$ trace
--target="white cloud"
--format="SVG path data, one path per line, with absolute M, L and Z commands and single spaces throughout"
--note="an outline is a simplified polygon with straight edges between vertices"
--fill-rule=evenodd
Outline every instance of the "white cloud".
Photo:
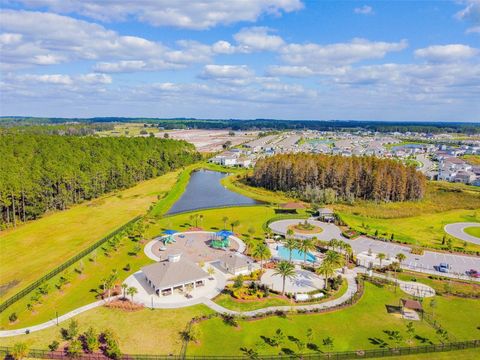
M 334 65 L 341 65 L 350 64 L 369 59 L 378 59 L 382 58 L 389 52 L 401 51 L 408 46 L 406 39 L 396 43 L 378 42 L 374 42 L 364 39 L 354 39 L 348 43 L 340 43 L 325 45 L 321 45 L 313 43 L 303 44 L 290 44 L 283 47 L 280 51 L 282 59 L 288 64 L 297 65 L 304 65 L 313 68 L 323 67 L 327 64 Z
M 479 33 L 480 35 L 480 26 L 473 26 L 475 27 L 471 27 L 466 30 L 467 35 L 468 34 L 473 33 Z
M 270 14 L 275 16 L 299 10 L 303 8 L 302 0 L 198 0 L 194 1 L 172 0 L 142 0 L 128 1 L 106 0 L 17 0 L 16 1 L 33 8 L 47 8 L 51 11 L 61 13 L 75 13 L 101 21 L 121 21 L 133 18 L 157 26 L 170 26 L 198 30 L 207 29 L 219 25 L 227 25 L 242 21 L 254 22 L 264 14 Z
M 471 47 L 467 45 L 459 44 L 450 44 L 446 45 L 433 45 L 426 48 L 418 49 L 415 52 L 415 56 L 417 57 L 426 59 L 427 61 L 438 62 L 443 62 L 462 61 L 473 57 L 479 53 L 479 50 Z
M 113 81 L 112 80 L 111 76 L 105 74 L 97 73 L 87 73 L 89 74 L 84 74 L 79 76 L 79 80 L 86 83 L 91 84 L 109 84 Z
M 367 15 L 373 15 L 374 13 L 373 9 L 372 7 L 367 5 L 363 5 L 362 7 L 358 7 L 354 9 L 354 11 L 356 14 Z
M 272 30 L 266 27 L 252 27 L 250 28 L 244 28 L 234 35 L 234 38 L 237 42 L 242 52 L 263 51 L 275 51 L 281 48 L 284 44 L 283 39 L 279 36 L 271 34 Z
M 275 76 L 279 76 L 298 77 L 298 78 L 311 76 L 316 74 L 313 70 L 306 66 L 283 66 L 275 65 L 273 66 L 269 66 L 267 70 L 267 74 Z
M 172 69 L 177 69 L 192 63 L 205 63 L 210 61 L 213 54 L 212 47 L 193 41 L 177 41 L 177 49 L 169 48 L 160 43 L 135 36 L 123 36 L 100 25 L 57 14 L 26 11 L 4 10 L 0 12 L 2 19 L 0 26 L 0 49 L 2 53 L 1 59 L 4 69 L 8 69 L 39 65 L 51 65 L 80 60 L 91 60 L 101 62 L 94 67 L 98 71 L 112 72 L 133 71 L 139 70 L 146 71 Z
M 22 82 L 37 83 L 51 84 L 58 85 L 69 85 L 73 84 L 73 80 L 69 75 L 57 74 L 47 74 L 43 75 L 29 74 L 25 74 L 17 77 L 18 80 Z
M 212 50 L 214 53 L 221 54 L 232 54 L 236 52 L 236 48 L 230 43 L 227 41 L 220 40 L 222 41 L 218 41 L 212 45 Z
M 467 29 L 465 33 L 480 33 L 480 0 L 464 0 L 460 2 L 466 6 L 461 10 L 456 13 L 455 16 L 458 20 L 466 21 L 474 25 L 474 26 Z
M 253 72 L 248 66 L 244 65 L 206 65 L 203 72 L 202 77 L 207 78 L 245 78 L 253 76 Z

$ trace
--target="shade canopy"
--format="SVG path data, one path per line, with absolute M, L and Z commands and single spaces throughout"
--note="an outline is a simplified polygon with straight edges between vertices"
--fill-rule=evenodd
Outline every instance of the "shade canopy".
M 168 235 L 172 235 L 178 232 L 179 231 L 172 230 L 168 230 L 170 229 L 166 230 L 165 229 L 164 234 Z
M 217 232 L 216 233 L 217 236 L 226 237 L 233 235 L 233 232 L 229 231 L 224 229 L 225 230 L 221 230 Z

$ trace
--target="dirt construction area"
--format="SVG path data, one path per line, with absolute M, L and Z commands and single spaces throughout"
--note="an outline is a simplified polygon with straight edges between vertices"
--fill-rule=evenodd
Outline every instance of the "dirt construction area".
M 233 147 L 234 146 L 252 140 L 258 136 L 258 132 L 253 132 L 235 131 L 233 136 L 229 134 L 229 130 L 175 130 L 171 131 L 162 131 L 156 134 L 155 136 L 163 138 L 166 132 L 171 139 L 184 140 L 193 144 L 199 152 L 215 152 L 220 151 L 224 148 L 222 147 L 227 141 L 231 141 Z

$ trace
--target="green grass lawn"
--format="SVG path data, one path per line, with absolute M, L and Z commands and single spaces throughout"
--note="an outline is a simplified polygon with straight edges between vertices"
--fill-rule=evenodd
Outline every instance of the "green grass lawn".
M 444 226 L 450 223 L 461 222 L 476 222 L 480 221 L 480 212 L 473 210 L 453 210 L 445 212 L 428 214 L 410 217 L 395 218 L 383 219 L 345 213 L 341 213 L 342 220 L 352 228 L 358 231 L 365 232 L 370 235 L 374 235 L 377 229 L 380 236 L 390 237 L 394 233 L 395 240 L 413 245 L 442 249 L 442 239 L 445 234 L 444 230 Z M 466 250 L 480 251 L 480 246 L 472 243 L 467 243 Z M 458 239 L 452 238 L 453 242 L 453 247 L 463 248 L 464 242 Z
M 129 189 L 110 194 L 89 202 L 75 206 L 67 210 L 46 215 L 42 218 L 1 233 L 0 238 L 1 249 L 0 256 L 0 265 L 1 281 L 0 300 L 4 300 L 93 243 L 138 215 L 145 213 L 152 204 L 157 200 L 157 196 L 161 196 L 170 190 L 177 180 L 179 170 L 141 183 Z
M 34 325 L 53 319 L 56 312 L 61 315 L 80 307 L 99 300 L 98 294 L 102 292 L 100 287 L 104 278 L 114 270 L 118 271 L 118 280 L 119 284 L 131 274 L 152 261 L 146 257 L 142 249 L 137 256 L 131 254 L 136 243 L 128 239 L 124 239 L 116 252 L 112 249 L 107 257 L 102 249 L 103 246 L 96 251 L 96 260 L 92 262 L 92 256 L 86 256 L 82 261 L 84 270 L 80 275 L 75 269 L 80 269 L 80 261 L 65 271 L 48 281 L 49 293 L 41 298 L 41 303 L 34 305 L 32 310 L 27 309 L 27 304 L 35 304 L 31 297 L 35 295 L 35 290 L 12 305 L 0 314 L 0 326 L 2 330 L 18 328 Z M 56 288 L 61 276 L 69 277 L 70 283 L 60 290 Z M 12 324 L 8 320 L 11 313 L 17 313 L 18 321 Z M 125 270 L 128 263 L 130 270 Z
M 470 235 L 473 236 L 480 238 L 480 227 L 469 227 L 464 229 L 465 232 Z
M 246 185 L 243 180 L 247 173 L 244 169 L 243 171 L 239 172 L 238 173 L 222 179 L 221 183 L 230 190 L 239 193 L 243 195 L 254 199 L 260 201 L 273 204 L 278 204 L 299 201 L 295 199 L 290 197 L 289 197 L 282 193 L 270 191 L 259 187 L 254 187 Z
M 287 339 L 279 349 L 266 344 L 262 337 L 270 338 L 274 336 L 276 329 L 281 329 L 286 336 L 291 336 L 307 343 L 306 330 L 311 328 L 314 334 L 312 342 L 322 351 L 331 350 L 324 346 L 322 340 L 327 337 L 333 338 L 334 344 L 332 351 L 341 351 L 374 348 L 378 348 L 380 343 L 386 343 L 390 346 L 394 346 L 393 342 L 384 331 L 399 330 L 403 338 L 400 345 L 407 346 L 406 321 L 386 312 L 386 305 L 398 305 L 400 296 L 406 296 L 398 290 L 396 294 L 390 290 L 367 283 L 364 296 L 355 306 L 342 310 L 324 314 L 292 315 L 285 317 L 271 317 L 264 319 L 251 321 L 239 320 L 239 329 L 226 325 L 220 318 L 215 318 L 202 322 L 198 325 L 199 339 L 198 344 L 190 343 L 186 353 L 190 355 L 233 355 L 242 353 L 241 348 L 254 348 L 261 354 L 278 354 L 284 348 L 297 352 L 297 348 L 294 342 Z M 424 322 L 414 322 L 415 334 L 420 337 L 412 340 L 411 345 L 421 345 L 422 343 L 439 342 L 434 330 Z M 474 327 L 475 319 L 480 318 L 480 312 L 468 321 L 470 332 Z M 475 304 L 473 311 L 480 309 L 480 304 Z M 448 319 L 450 323 L 456 323 L 455 319 Z
M 183 330 L 192 317 L 208 314 L 213 311 L 202 305 L 179 309 L 157 310 L 146 309 L 130 312 L 102 307 L 94 309 L 74 317 L 79 323 L 80 332 L 85 331 L 89 326 L 93 326 L 99 332 L 109 328 L 117 334 L 122 352 L 134 354 L 180 354 L 181 342 L 179 332 Z M 12 346 L 17 342 L 26 342 L 30 348 L 45 349 L 54 339 L 62 343 L 60 329 L 68 325 L 68 320 L 57 327 L 53 327 L 26 335 L 7 338 L 0 338 L 0 346 Z
M 433 360 L 431 359 L 440 360 L 450 360 L 454 358 L 456 360 L 477 360 L 479 356 L 479 352 L 480 350 L 478 348 L 474 349 L 463 350 L 444 352 L 428 353 L 422 354 L 408 355 L 400 357 L 388 357 L 388 359 L 393 360 Z

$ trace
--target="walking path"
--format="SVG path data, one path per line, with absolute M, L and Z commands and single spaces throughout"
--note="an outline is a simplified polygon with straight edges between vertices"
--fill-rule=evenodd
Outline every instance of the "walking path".
M 332 300 L 317 304 L 282 306 L 273 306 L 245 312 L 231 310 L 223 307 L 208 299 L 203 303 L 207 306 L 211 308 L 211 309 L 220 313 L 250 317 L 274 311 L 289 311 L 293 309 L 297 310 L 306 310 L 308 311 L 316 309 L 323 309 L 335 307 L 349 300 L 358 289 L 356 281 L 356 273 L 353 271 L 349 271 L 345 276 L 348 286 L 347 291 L 340 297 Z
M 445 232 L 446 232 L 450 235 L 462 240 L 469 242 L 471 242 L 476 244 L 480 244 L 480 238 L 467 234 L 464 230 L 465 228 L 474 227 L 480 227 L 480 223 L 470 222 L 458 222 L 460 223 L 455 223 L 449 224 L 444 227 Z
M 284 311 L 288 311 L 293 308 L 297 310 L 303 310 L 324 309 L 334 307 L 345 302 L 357 292 L 357 284 L 355 280 L 356 274 L 354 271 L 349 271 L 345 276 L 348 286 L 347 291 L 341 297 L 318 304 L 314 304 L 294 306 L 277 306 L 264 308 L 246 312 L 240 312 L 231 310 L 218 305 L 209 298 L 205 297 L 201 297 L 194 299 L 187 303 L 180 305 L 176 303 L 163 303 L 161 307 L 162 308 L 175 308 L 200 304 L 204 304 L 213 310 L 222 313 L 251 317 L 260 314 L 278 310 Z M 30 327 L 13 330 L 6 330 L 0 331 L 0 337 L 8 337 L 22 335 L 26 334 L 27 331 L 34 332 L 42 330 L 53 326 L 57 326 L 57 320 L 53 319 L 44 323 Z M 81 313 L 105 304 L 104 299 L 87 305 L 63 315 L 58 318 L 58 323 L 65 321 Z M 154 302 L 154 308 L 161 308 L 157 305 Z M 149 304 L 143 304 L 149 307 Z
M 53 319 L 38 325 L 33 326 L 20 329 L 10 330 L 4 330 L 0 331 L 0 337 L 8 337 L 22 335 L 28 333 L 39 331 L 53 326 L 57 326 L 58 324 L 67 320 L 75 316 L 87 311 L 103 305 L 106 303 L 106 300 L 99 300 L 101 301 L 94 302 L 76 309 L 63 315 L 58 317 L 58 319 Z M 119 297 L 111 297 L 111 301 Z
M 435 290 L 431 287 L 422 283 L 410 281 L 406 281 L 400 280 L 381 274 L 372 271 L 371 276 L 374 277 L 379 278 L 395 282 L 398 284 L 401 290 L 410 295 L 418 297 L 432 297 L 436 295 Z M 367 274 L 370 272 L 365 268 L 361 267 L 357 267 L 353 270 L 358 274 Z
M 370 250 L 374 253 L 385 253 L 389 259 L 399 253 L 403 253 L 407 258 L 402 264 L 402 268 L 424 273 L 431 274 L 444 277 L 457 278 L 480 281 L 480 279 L 472 279 L 466 275 L 466 271 L 473 269 L 480 270 L 480 257 L 430 251 L 424 251 L 424 255 L 411 254 L 409 247 L 392 242 L 376 240 L 365 236 L 362 236 L 354 240 L 348 239 L 343 236 L 340 229 L 337 225 L 329 223 L 325 223 L 311 219 L 307 220 L 314 225 L 322 228 L 323 232 L 315 236 L 320 240 L 328 241 L 332 239 L 340 239 L 351 245 L 355 254 L 366 252 Z M 305 221 L 300 219 L 291 219 L 272 222 L 269 226 L 273 232 L 285 236 L 289 226 L 296 224 L 300 221 Z M 449 273 L 442 273 L 437 271 L 437 268 L 440 263 L 449 263 L 451 269 Z M 295 234 L 295 237 L 301 239 L 312 237 L 314 235 L 299 234 Z M 469 223 L 477 225 L 479 223 Z

